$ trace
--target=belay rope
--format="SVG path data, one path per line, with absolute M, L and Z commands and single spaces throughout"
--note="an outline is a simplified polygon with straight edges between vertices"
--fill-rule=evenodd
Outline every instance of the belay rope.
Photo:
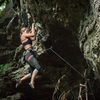
M 70 64 L 64 59 L 56 52 L 51 48 L 47 48 L 49 49 L 46 49 L 38 51 L 37 50 L 37 54 L 38 52 L 50 50 L 55 54 L 61 59 L 68 65 L 73 69 L 81 76 L 86 80 L 87 80 L 87 82 L 89 86 L 93 96 L 94 100 L 96 100 L 92 89 L 90 83 L 89 84 L 88 79 L 85 78 L 87 77 L 85 77 L 77 70 Z
M 84 76 L 71 65 L 64 59 L 51 48 L 47 48 L 49 49 L 46 49 L 38 51 L 36 52 L 38 53 L 42 51 L 45 51 L 50 50 L 54 53 L 67 64 L 79 74 L 86 80 L 87 80 Z M 94 100 L 96 100 L 91 87 L 88 81 L 87 82 L 93 95 Z M 34 20 L 33 22 L 35 22 Z M 29 21 L 29 20 L 28 19 L 28 21 Z M 28 22 L 28 24 L 29 24 L 29 23 Z

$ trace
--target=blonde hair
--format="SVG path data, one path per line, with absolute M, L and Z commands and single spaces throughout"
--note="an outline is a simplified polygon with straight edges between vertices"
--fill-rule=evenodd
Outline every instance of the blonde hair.
M 27 27 L 23 27 L 21 30 L 20 35 L 22 35 L 22 31 L 23 32 L 27 29 L 29 29 Z

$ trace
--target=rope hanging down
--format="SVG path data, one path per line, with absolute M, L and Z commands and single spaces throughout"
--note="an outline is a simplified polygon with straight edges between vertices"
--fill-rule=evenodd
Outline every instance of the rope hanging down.
M 43 51 L 45 51 L 50 50 L 54 53 L 61 59 L 66 63 L 79 74 L 86 80 L 87 80 L 87 82 L 93 95 L 94 100 L 96 100 L 94 94 L 90 85 L 87 79 L 85 78 L 87 77 L 85 77 L 78 71 L 71 65 L 64 59 L 51 48 L 47 48 L 49 49 L 40 50 L 42 51 L 37 51 L 37 53 Z

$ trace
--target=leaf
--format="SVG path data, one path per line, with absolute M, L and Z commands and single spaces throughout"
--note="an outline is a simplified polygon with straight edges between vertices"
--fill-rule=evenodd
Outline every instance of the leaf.
M 2 74 L 5 74 L 5 71 L 3 71 Z
M 3 65 L 5 64 L 0 65 L 0 72 L 2 72 L 2 74 L 5 74 L 5 70 L 6 71 L 10 69 L 10 65 L 7 63 L 8 64 Z

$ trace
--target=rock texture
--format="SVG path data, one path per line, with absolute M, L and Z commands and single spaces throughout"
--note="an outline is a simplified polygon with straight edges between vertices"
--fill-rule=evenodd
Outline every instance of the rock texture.
M 84 57 L 87 61 L 88 65 L 92 67 L 95 74 L 98 79 L 100 80 L 100 70 L 99 66 L 100 58 L 99 50 L 100 44 L 99 45 L 100 39 L 99 40 L 100 36 L 99 31 L 100 33 L 99 24 L 99 19 L 100 21 L 99 15 L 100 11 L 99 10 L 100 4 L 99 6 L 100 2 L 99 0 L 95 0 L 97 1 L 92 1 L 91 0 L 90 5 L 91 3 L 90 8 L 86 13 L 80 23 L 79 34 L 78 38 L 79 40 L 79 46 L 84 55 Z
M 21 66 L 23 66 L 20 62 L 20 58 L 24 50 L 20 48 L 22 48 L 20 41 L 20 28 L 23 23 L 23 17 L 21 21 L 20 15 L 20 9 L 18 9 L 19 2 L 17 1 L 16 5 L 11 6 L 15 11 L 7 17 L 2 18 L 4 11 L 1 15 L 1 21 L 0 25 L 2 29 L 0 29 L 0 33 L 2 37 L 0 40 L 3 42 L 0 46 L 0 64 L 12 62 L 11 69 L 4 75 L 0 74 L 0 98 L 9 98 L 9 95 L 16 100 L 18 99 L 13 96 L 18 92 L 20 99 L 21 100 L 34 100 L 32 99 L 38 100 L 76 100 L 78 97 L 79 87 L 79 83 L 84 84 L 86 80 L 78 73 L 84 75 L 84 71 L 87 70 L 86 74 L 86 78 L 87 78 L 91 86 L 91 88 L 88 85 L 88 96 L 90 100 L 100 99 L 99 92 L 100 92 L 99 83 L 100 77 L 99 72 L 100 74 L 99 61 L 100 57 L 99 52 L 99 12 L 99 8 L 100 0 L 63 0 L 47 0 L 49 1 L 43 0 L 29 0 L 28 10 L 28 14 L 31 16 L 29 20 L 28 27 L 30 28 L 32 21 L 36 22 L 35 23 L 35 27 L 37 36 L 36 41 L 33 42 L 33 48 L 36 49 L 41 50 L 52 47 L 52 49 L 50 50 L 40 52 L 37 56 L 37 58 L 41 66 L 41 69 L 35 81 L 36 85 L 36 89 L 32 90 L 28 85 L 29 79 L 22 83 L 20 87 L 16 90 L 15 87 L 16 79 L 19 79 L 30 71 L 26 70 Z M 70 66 L 66 63 L 58 56 L 51 50 L 53 50 L 71 65 Z M 83 88 L 82 94 L 83 99 L 85 99 L 85 91 Z M 12 8 L 8 7 L 8 4 L 6 9 L 10 11 Z M 19 12 L 15 13 L 17 9 Z M 73 69 L 74 67 L 78 72 Z M 62 78 L 63 74 L 65 76 Z M 4 16 L 7 13 L 5 12 Z M 5 25 L 5 21 L 7 22 Z M 25 98 L 23 99 L 23 95 Z

